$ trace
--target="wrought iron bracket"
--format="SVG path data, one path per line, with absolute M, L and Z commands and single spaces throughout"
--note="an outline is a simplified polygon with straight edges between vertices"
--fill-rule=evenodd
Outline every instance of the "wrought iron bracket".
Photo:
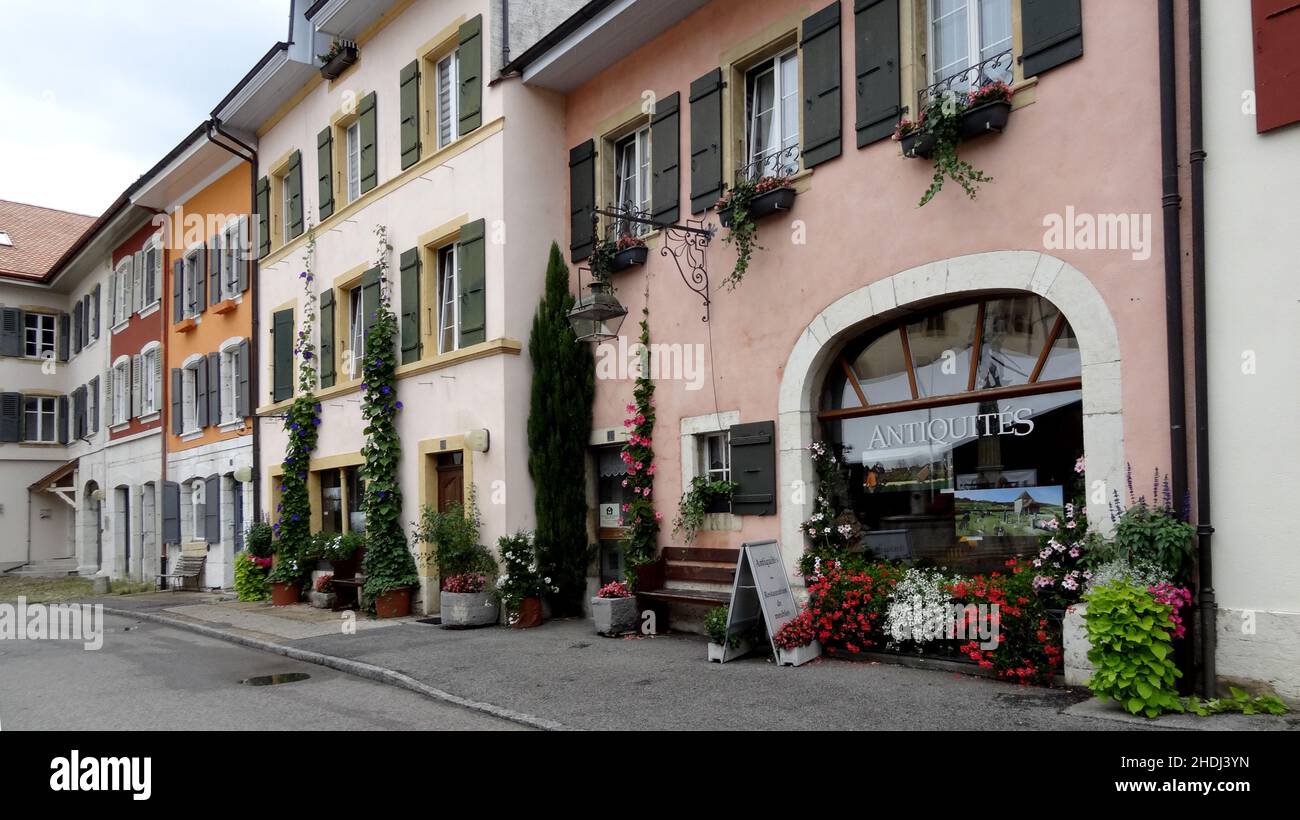
M 673 258 L 683 283 L 702 298 L 704 311 L 701 322 L 709 323 L 711 314 L 711 302 L 706 253 L 707 249 L 716 235 L 717 227 L 702 220 L 687 219 L 684 224 L 671 223 L 655 220 L 630 207 L 611 206 L 604 209 L 594 209 L 593 214 L 594 227 L 598 229 L 600 217 L 604 216 L 611 220 L 611 224 L 628 223 L 647 225 L 663 232 L 664 242 L 659 255 Z

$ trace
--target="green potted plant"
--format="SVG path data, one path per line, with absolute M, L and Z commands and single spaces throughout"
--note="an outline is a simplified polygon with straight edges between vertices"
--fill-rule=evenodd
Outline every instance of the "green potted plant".
M 514 628 L 522 629 L 540 626 L 543 620 L 542 594 L 558 592 L 551 578 L 543 576 L 540 569 L 533 534 L 522 531 L 510 536 L 502 536 L 498 542 L 499 551 L 503 565 L 503 572 L 497 577 L 496 592 L 506 614 L 507 623 Z
M 250 524 L 245 534 L 245 548 L 251 557 L 269 559 L 274 553 L 274 532 L 271 526 L 264 522 L 258 521 Z
M 317 55 L 322 64 L 320 68 L 320 74 L 324 79 L 333 80 L 342 75 L 346 69 L 355 63 L 358 58 L 358 50 L 354 43 L 338 39 L 333 39 L 327 52 Z
M 276 553 L 274 564 L 267 578 L 271 586 L 272 606 L 285 606 L 298 603 L 300 599 L 305 573 L 302 560 L 298 557 L 284 553 Z
M 794 201 L 795 191 L 788 177 L 763 175 L 757 178 L 741 177 L 717 202 L 719 220 L 728 231 L 722 240 L 737 247 L 737 260 L 733 270 L 724 281 L 731 290 L 741 282 L 747 270 L 754 249 L 762 249 L 758 244 L 757 220 L 776 212 L 790 210 Z
M 734 632 L 728 635 L 729 606 L 719 606 L 712 609 L 706 614 L 705 631 L 709 638 L 708 653 L 708 661 L 721 663 L 746 654 L 753 648 L 748 638 Z
M 614 637 L 636 631 L 638 620 L 638 609 L 634 595 L 623 582 L 614 581 L 600 588 L 591 603 L 596 633 L 608 637 Z
M 636 234 L 626 233 L 619 236 L 614 246 L 614 254 L 610 266 L 611 272 L 618 272 L 634 266 L 644 265 L 648 255 L 648 250 L 645 240 Z
M 707 513 L 719 511 L 732 500 L 737 485 L 734 481 L 717 479 L 712 479 L 706 475 L 692 478 L 689 490 L 682 496 L 677 517 L 674 523 L 674 534 L 681 533 L 687 543 L 692 543 L 703 525 Z
M 959 95 L 951 91 L 937 94 L 929 99 L 917 120 L 901 119 L 896 127 L 893 138 L 899 142 L 905 157 L 933 159 L 934 169 L 931 184 L 918 204 L 923 207 L 942 189 L 945 179 L 950 179 L 961 186 L 969 198 L 975 199 L 980 183 L 994 180 L 958 156 L 957 147 L 961 142 L 985 133 L 1002 131 L 1008 123 L 1013 91 L 1005 82 L 997 81 L 988 83 L 966 94 Z
M 247 549 L 236 554 L 234 570 L 234 587 L 239 601 L 265 601 L 270 593 L 267 580 L 267 574 L 272 562 L 272 558 L 262 558 L 252 555 Z
M 427 505 L 422 511 L 421 520 L 416 530 L 416 538 L 430 546 L 430 558 L 439 576 L 442 625 L 446 628 L 465 628 L 495 624 L 499 616 L 497 600 L 487 588 L 487 574 L 496 572 L 496 564 L 490 553 L 478 543 L 481 522 L 472 486 L 467 505 L 452 503 L 444 512 Z

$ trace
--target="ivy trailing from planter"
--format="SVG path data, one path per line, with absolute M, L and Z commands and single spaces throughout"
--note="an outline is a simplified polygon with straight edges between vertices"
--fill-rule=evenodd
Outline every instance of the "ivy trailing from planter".
M 365 592 L 371 599 L 389 591 L 418 584 L 416 569 L 401 522 L 402 498 L 398 472 L 401 456 L 401 447 L 395 425 L 395 416 L 403 407 L 396 394 L 396 350 L 397 318 L 391 308 L 391 293 L 388 276 L 388 261 L 391 251 L 385 225 L 376 226 L 379 299 L 374 321 L 366 336 L 363 375 L 362 417 L 365 422 L 362 475 L 367 482 L 362 503 L 366 521 Z
M 763 176 L 756 179 L 741 177 L 719 200 L 716 207 L 728 232 L 723 238 L 723 242 L 736 245 L 737 258 L 733 271 L 723 280 L 729 290 L 733 290 L 744 279 L 754 250 L 762 250 L 762 246 L 758 245 L 758 229 L 751 207 L 754 199 L 767 193 L 790 186 L 790 178 L 783 176 Z
M 951 91 L 930 98 L 917 121 L 904 118 L 898 123 L 893 138 L 903 144 L 905 156 L 931 156 L 934 164 L 932 182 L 920 200 L 919 206 L 925 206 L 943 187 L 947 178 L 961 186 L 970 199 L 975 199 L 981 183 L 992 182 L 993 178 L 959 157 L 957 147 L 966 136 L 963 132 L 963 116 L 977 108 L 998 103 L 1009 105 L 1013 92 L 1005 82 L 992 82 L 961 96 Z
M 653 562 L 656 558 L 658 529 L 663 513 L 655 511 L 651 498 L 655 468 L 652 438 L 655 418 L 653 398 L 655 389 L 648 364 L 650 337 L 647 308 L 643 308 L 643 318 L 640 324 L 641 361 L 633 392 L 633 402 L 626 407 L 630 417 L 623 422 L 630 429 L 629 437 L 622 450 L 621 456 L 628 473 L 623 485 L 632 490 L 633 499 L 623 505 L 625 531 L 620 543 L 627 566 L 627 580 L 630 585 L 636 584 L 635 567 Z
M 298 368 L 297 396 L 289 407 L 284 424 L 288 435 L 280 482 L 281 500 L 277 508 L 278 519 L 274 526 L 276 561 L 267 579 L 271 583 L 304 584 L 308 572 L 304 558 L 313 543 L 310 528 L 311 505 L 308 487 L 309 461 L 316 446 L 320 423 L 320 406 L 313 393 L 317 383 L 316 347 L 314 333 L 317 316 L 317 299 L 313 268 L 316 240 L 313 228 L 309 224 L 304 254 L 304 267 L 299 275 L 303 289 L 302 316 L 294 347 Z
M 687 543 L 692 543 L 702 526 L 711 506 L 716 502 L 732 500 L 737 485 L 735 481 L 715 479 L 705 476 L 696 476 L 691 482 L 689 490 L 683 495 L 679 505 L 678 516 L 674 523 L 674 534 L 681 533 Z

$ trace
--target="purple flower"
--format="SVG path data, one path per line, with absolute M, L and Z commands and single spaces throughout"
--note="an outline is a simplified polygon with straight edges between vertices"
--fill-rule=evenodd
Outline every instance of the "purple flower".
M 321 419 L 313 417 L 313 424 L 317 426 L 321 425 Z
M 383 394 L 386 395 L 390 393 L 391 392 L 389 386 L 385 385 L 381 388 Z
M 403 405 L 401 401 L 397 401 L 395 404 L 395 409 L 400 410 L 402 409 Z

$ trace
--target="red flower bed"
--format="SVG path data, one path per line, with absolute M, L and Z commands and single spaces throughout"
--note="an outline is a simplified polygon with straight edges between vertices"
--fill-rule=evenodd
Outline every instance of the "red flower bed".
M 442 590 L 451 593 L 479 593 L 483 591 L 486 585 L 486 577 L 479 573 L 465 573 L 457 575 L 450 576 L 442 580 Z
M 792 620 L 788 622 L 779 629 L 773 639 L 776 646 L 783 650 L 789 651 L 809 645 L 817 638 L 813 626 L 811 614 L 808 610 L 804 610 Z
M 995 670 L 997 677 L 1022 683 L 1048 684 L 1061 665 L 1062 652 L 1058 627 L 1047 617 L 1033 590 L 1032 575 L 1016 558 L 1005 562 L 1010 573 L 995 572 L 953 584 L 951 590 L 955 599 L 964 604 L 987 605 L 990 609 L 995 603 L 998 608 L 996 615 L 990 611 L 985 615 L 996 630 L 998 646 L 994 649 L 982 649 L 978 640 L 971 640 L 961 645 L 960 650 L 982 668 Z M 967 634 L 977 633 L 979 624 L 971 623 L 972 614 L 967 612 Z
M 890 593 L 904 573 L 902 569 L 886 564 L 874 564 L 858 568 L 846 568 L 836 560 L 822 561 L 818 572 L 807 580 L 809 599 L 807 610 L 815 636 L 824 646 L 856 653 L 884 643 L 883 623 L 888 606 Z

